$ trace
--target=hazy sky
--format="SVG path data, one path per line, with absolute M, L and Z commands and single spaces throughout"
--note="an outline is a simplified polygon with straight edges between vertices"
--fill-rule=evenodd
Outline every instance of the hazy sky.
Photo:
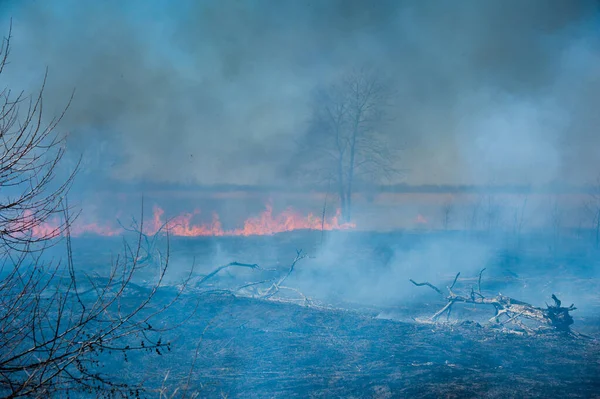
M 75 88 L 75 99 L 61 127 L 70 132 L 70 151 L 85 153 L 84 173 L 127 179 L 194 183 L 275 184 L 284 181 L 296 140 L 306 131 L 312 91 L 346 70 L 366 63 L 391 76 L 398 93 L 392 125 L 388 129 L 389 138 L 407 147 L 398 164 L 411 170 L 404 179 L 410 183 L 542 183 L 555 180 L 583 183 L 600 174 L 600 20 L 596 1 L 546 0 L 483 1 L 311 0 L 110 1 L 77 0 L 25 1 L 4 2 L 2 17 L 4 31 L 11 16 L 14 36 L 10 66 L 0 78 L 2 85 L 29 90 L 37 88 L 47 65 L 50 71 L 45 104 L 47 112 L 59 111 Z

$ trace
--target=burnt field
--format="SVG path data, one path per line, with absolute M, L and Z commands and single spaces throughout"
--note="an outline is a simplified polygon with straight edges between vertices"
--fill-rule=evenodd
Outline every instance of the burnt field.
M 157 309 L 175 297 L 183 281 L 186 285 L 176 303 L 154 321 L 162 327 L 173 327 L 162 336 L 171 343 L 170 350 L 157 357 L 144 354 L 129 355 L 128 362 L 118 356 L 107 358 L 106 367 L 120 367 L 122 379 L 144 379 L 146 387 L 174 398 L 195 393 L 201 397 L 503 397 L 597 397 L 600 390 L 600 308 L 598 252 L 581 239 L 563 239 L 559 245 L 541 235 L 524 236 L 517 247 L 508 237 L 466 235 L 462 232 L 432 233 L 369 233 L 301 231 L 271 236 L 243 237 L 170 238 L 169 269 L 153 305 Z M 455 292 L 467 292 L 476 285 L 482 267 L 481 292 L 487 297 L 501 293 L 544 309 L 554 293 L 567 306 L 574 302 L 572 330 L 585 335 L 575 337 L 560 333 L 528 334 L 518 328 L 492 328 L 488 320 L 494 314 L 492 306 L 456 304 L 450 317 L 432 322 L 429 318 L 446 304 L 446 300 L 427 287 L 416 287 L 408 280 L 427 281 L 444 291 L 459 271 Z M 118 238 L 74 238 L 73 251 L 76 267 L 101 275 L 122 244 Z M 151 285 L 156 273 L 150 262 L 136 278 L 130 294 L 132 302 Z M 230 266 L 205 280 L 218 266 L 234 262 L 258 264 L 258 268 Z M 166 239 L 156 243 L 166 256 Z M 298 258 L 299 249 L 309 256 Z

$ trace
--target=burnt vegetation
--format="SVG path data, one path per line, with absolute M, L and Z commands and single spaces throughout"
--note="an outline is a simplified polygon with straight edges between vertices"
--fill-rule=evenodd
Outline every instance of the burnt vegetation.
M 77 216 L 67 202 L 67 194 L 77 170 L 72 170 L 65 179 L 58 178 L 60 162 L 65 152 L 65 136 L 56 129 L 62 115 L 47 122 L 42 114 L 44 82 L 36 95 L 14 94 L 7 88 L 3 89 L 0 120 L 0 260 L 0 396 L 9 398 L 28 397 L 66 397 L 74 395 L 139 397 L 145 389 L 142 378 L 136 380 L 130 375 L 124 377 L 115 366 L 127 362 L 138 353 L 160 357 L 170 351 L 171 345 L 163 336 L 194 314 L 195 307 L 175 315 L 169 309 L 180 301 L 190 282 L 193 271 L 174 289 L 163 286 L 170 255 L 167 222 L 153 235 L 144 232 L 143 215 L 126 228 L 135 238 L 122 241 L 121 251 L 110 264 L 105 265 L 102 273 L 88 272 L 75 264 L 70 229 Z M 252 296 L 271 299 L 278 291 L 286 288 L 282 284 L 305 255 L 300 250 L 284 276 L 260 281 L 267 287 L 257 290 Z M 259 265 L 231 262 L 194 281 L 190 288 L 200 288 L 224 269 L 232 267 L 257 269 Z M 3 41 L 0 53 L 0 74 L 7 65 L 11 38 L 10 34 Z M 47 249 L 64 246 L 64 260 L 48 260 Z M 45 223 L 52 217 L 60 217 L 62 222 L 58 227 L 48 230 Z M 157 243 L 158 237 L 166 237 L 166 250 L 161 251 Z M 152 271 L 151 279 L 138 282 L 136 276 Z M 237 290 L 248 290 L 259 283 L 248 283 Z M 163 321 L 168 315 L 169 323 Z
M 66 199 L 78 168 L 65 175 L 60 170 L 67 137 L 57 130 L 62 115 L 48 121 L 42 114 L 44 82 L 35 96 L 2 90 L 0 134 L 0 396 L 9 398 L 28 397 L 306 397 L 316 393 L 324 397 L 475 397 L 486 391 L 489 397 L 590 394 L 598 389 L 598 346 L 595 338 L 572 331 L 574 305 L 565 308 L 557 295 L 551 294 L 552 304 L 541 307 L 511 297 L 482 290 L 483 268 L 472 285 L 459 292 L 460 272 L 445 291 L 430 282 L 410 280 L 414 286 L 432 288 L 442 299 L 432 304 L 394 300 L 394 306 L 383 306 L 372 297 L 385 297 L 389 291 L 413 290 L 403 275 L 390 273 L 399 245 L 417 237 L 365 234 L 343 242 L 342 258 L 328 259 L 322 247 L 328 244 L 322 232 L 235 241 L 223 237 L 239 254 L 254 253 L 247 248 L 278 252 L 276 262 L 271 258 L 259 264 L 241 259 L 206 269 L 191 261 L 183 276 L 169 277 L 174 244 L 179 252 L 195 254 L 199 247 L 213 245 L 213 241 L 177 242 L 169 236 L 170 219 L 151 232 L 144 226 L 143 200 L 139 217 L 119 223 L 126 233 L 110 263 L 101 263 L 97 240 L 85 264 L 79 264 L 71 229 L 78 212 Z M 400 173 L 395 163 L 399 150 L 387 144 L 381 135 L 392 93 L 384 81 L 362 69 L 319 93 L 319 101 L 303 149 L 313 149 L 306 173 L 334 186 L 345 220 L 351 221 L 355 186 Z M 478 197 L 467 222 L 489 233 L 499 224 L 498 203 L 493 197 Z M 484 327 L 468 317 L 452 323 L 437 322 L 445 314 L 447 322 L 459 306 L 487 307 L 493 311 Z M 443 231 L 450 234 L 456 218 L 454 203 L 448 198 L 441 215 Z M 514 229 L 520 249 L 526 199 L 514 215 Z M 596 246 L 599 230 L 597 196 L 593 193 L 588 207 L 594 221 Z M 5 69 L 10 51 L 10 33 L 0 51 L 0 74 Z M 554 247 L 559 238 L 560 213 L 557 204 L 552 233 Z M 46 221 L 57 216 L 63 223 L 48 231 Z M 435 307 L 435 311 L 425 324 L 420 318 Z M 367 290 L 369 298 L 352 299 Z M 400 317 L 381 316 L 394 310 Z M 494 285 L 507 283 L 496 276 Z M 559 368 L 566 363 L 571 367 L 565 372 Z M 57 250 L 63 256 L 52 259 Z

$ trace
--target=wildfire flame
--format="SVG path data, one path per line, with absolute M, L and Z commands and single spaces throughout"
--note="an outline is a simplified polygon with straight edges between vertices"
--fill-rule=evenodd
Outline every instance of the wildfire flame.
M 355 227 L 355 223 L 342 223 L 340 209 L 332 217 L 323 219 L 311 213 L 305 216 L 290 208 L 274 216 L 272 204 L 267 204 L 265 210 L 257 216 L 250 217 L 244 221 L 243 227 L 228 230 L 224 229 L 217 213 L 212 213 L 212 221 L 208 223 L 194 223 L 192 219 L 201 213 L 198 209 L 191 213 L 184 213 L 170 219 L 165 219 L 165 211 L 158 206 L 154 206 L 152 219 L 144 223 L 144 233 L 152 235 L 160 231 L 164 232 L 168 231 L 170 235 L 186 237 L 215 236 L 238 236 L 269 235 L 303 229 L 314 230 L 338 230 L 351 229 Z M 89 234 L 104 236 L 116 236 L 124 233 L 124 228 L 92 223 L 83 223 L 76 220 L 70 228 L 70 233 L 73 237 Z M 47 222 L 37 224 L 32 223 L 32 236 L 40 238 L 50 238 L 57 235 L 60 230 L 60 222 L 57 218 Z

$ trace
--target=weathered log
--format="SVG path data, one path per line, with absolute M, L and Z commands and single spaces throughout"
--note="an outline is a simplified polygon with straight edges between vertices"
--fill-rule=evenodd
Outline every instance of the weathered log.
M 457 274 L 452 284 L 446 287 L 449 295 L 444 296 L 441 290 L 428 282 L 419 283 L 411 279 L 409 280 L 416 286 L 428 286 L 443 296 L 448 302 L 444 307 L 434 314 L 430 319 L 434 321 L 446 312 L 449 319 L 452 307 L 456 303 L 464 303 L 478 305 L 490 305 L 494 307 L 495 313 L 493 317 L 489 319 L 489 323 L 504 325 L 510 323 L 514 324 L 518 326 L 529 333 L 535 332 L 523 324 L 520 319 L 522 318 L 535 321 L 543 326 L 551 328 L 558 331 L 569 332 L 570 328 L 574 321 L 569 312 L 577 309 L 572 305 L 563 308 L 561 301 L 552 293 L 553 305 L 546 304 L 546 308 L 536 307 L 528 303 L 506 296 L 499 294 L 492 297 L 485 297 L 481 292 L 481 278 L 484 268 L 479 272 L 478 289 L 476 292 L 472 287 L 469 295 L 456 294 L 453 290 L 460 273 Z M 506 319 L 501 320 L 502 316 Z

